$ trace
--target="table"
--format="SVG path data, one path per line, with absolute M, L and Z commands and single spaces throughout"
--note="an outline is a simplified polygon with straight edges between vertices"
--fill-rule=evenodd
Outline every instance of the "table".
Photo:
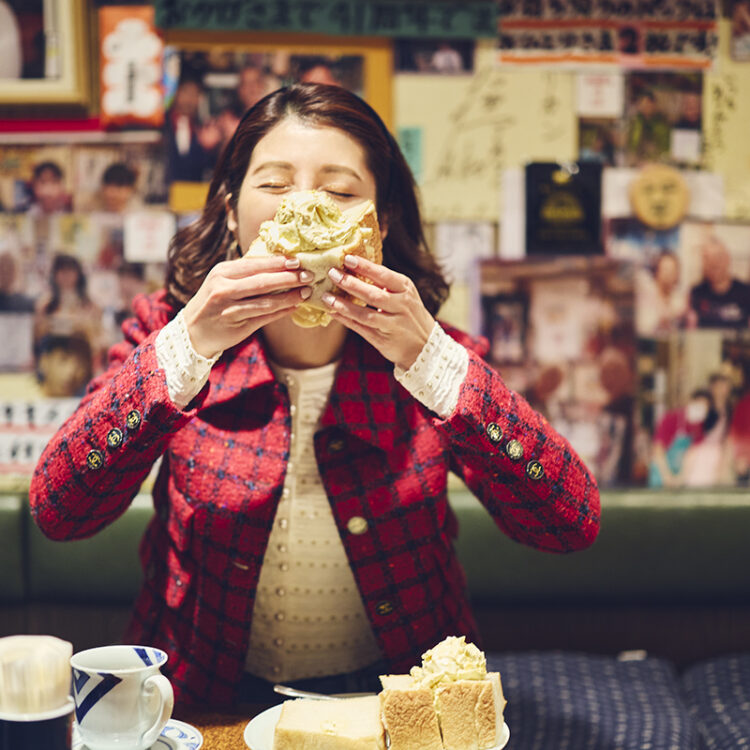
M 201 733 L 204 740 L 201 750 L 248 750 L 243 738 L 243 734 L 246 726 L 253 717 L 270 707 L 270 705 L 251 704 L 235 709 L 232 713 L 216 712 L 201 712 L 194 710 L 181 710 L 175 711 L 174 718 L 185 722 L 197 728 Z

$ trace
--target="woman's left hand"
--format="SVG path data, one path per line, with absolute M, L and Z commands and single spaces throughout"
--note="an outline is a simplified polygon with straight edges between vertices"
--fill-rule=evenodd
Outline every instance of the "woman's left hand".
M 386 358 L 405 370 L 409 369 L 423 349 L 434 326 L 435 320 L 425 307 L 412 280 L 404 275 L 360 257 L 347 255 L 345 259 L 346 273 L 334 268 L 329 273 L 329 277 L 338 287 L 365 303 L 364 307 L 356 304 L 353 300 L 331 294 L 324 295 L 323 299 L 334 319 L 360 335 L 377 349 Z M 357 276 L 367 279 L 372 283 L 363 280 Z

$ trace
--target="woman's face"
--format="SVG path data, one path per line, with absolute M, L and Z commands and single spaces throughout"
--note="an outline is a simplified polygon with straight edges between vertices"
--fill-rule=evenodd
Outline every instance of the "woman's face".
M 374 202 L 376 197 L 376 182 L 367 165 L 365 151 L 355 139 L 337 128 L 313 126 L 291 117 L 283 120 L 258 141 L 253 151 L 237 202 L 236 212 L 229 210 L 228 226 L 240 244 L 243 254 L 258 236 L 261 223 L 273 218 L 283 197 L 295 191 L 315 189 L 326 192 L 343 210 L 369 199 Z

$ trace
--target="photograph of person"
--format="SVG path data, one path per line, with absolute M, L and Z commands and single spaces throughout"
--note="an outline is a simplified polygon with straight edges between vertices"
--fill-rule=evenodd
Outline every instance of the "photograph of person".
M 167 201 L 167 187 L 165 181 L 165 150 L 160 142 L 147 142 L 111 145 L 85 144 L 72 146 L 72 186 L 74 211 L 82 213 L 103 212 L 120 215 L 147 205 L 164 205 Z
M 731 35 L 730 50 L 732 59 L 738 61 L 746 61 L 750 60 L 750 0 L 730 0 L 731 10 Z
M 606 166 L 622 166 L 622 135 L 620 121 L 612 119 L 586 118 L 579 118 L 579 161 L 592 161 L 600 163 Z
M 59 540 L 91 536 L 123 513 L 156 460 L 163 458 L 154 487 L 155 513 L 141 546 L 145 577 L 125 638 L 164 649 L 178 705 L 273 701 L 272 684 L 279 681 L 329 692 L 377 690 L 378 674 L 402 671 L 445 635 L 478 636 L 451 539 L 454 534 L 445 490 L 450 469 L 462 477 L 506 534 L 523 544 L 553 552 L 580 550 L 593 542 L 599 527 L 599 496 L 595 480 L 572 447 L 483 360 L 487 344 L 434 319 L 449 290 L 425 242 L 413 178 L 393 136 L 370 105 L 341 86 L 295 84 L 271 93 L 246 112 L 217 166 L 201 216 L 173 237 L 164 289 L 135 300 L 135 315 L 124 324 L 125 340 L 111 350 L 108 371 L 92 381 L 74 416 L 50 439 L 30 483 L 32 516 L 44 533 Z M 373 201 L 383 242 L 383 265 L 353 255 L 327 275 L 334 287 L 365 304 L 331 293 L 322 300 L 332 319 L 328 325 L 302 329 L 290 316 L 311 293 L 311 276 L 291 257 L 245 255 L 264 221 L 272 220 L 283 198 L 314 188 L 341 210 Z
M 742 224 L 685 222 L 681 231 L 680 252 L 689 288 L 689 309 L 687 317 L 688 326 L 700 328 L 728 328 L 741 330 L 750 328 L 750 226 Z
M 246 52 L 207 49 L 182 51 L 176 56 L 169 56 L 170 73 L 174 78 L 175 91 L 166 93 L 166 100 L 172 102 L 167 111 L 165 126 L 168 170 L 167 181 L 207 181 L 222 150 L 230 140 L 244 112 L 261 98 L 280 86 L 298 82 L 317 83 L 342 86 L 362 97 L 364 88 L 364 60 L 360 55 L 344 55 L 338 56 L 293 54 L 282 49 L 266 52 Z
M 671 250 L 664 250 L 656 258 L 654 262 L 636 269 L 636 329 L 639 335 L 645 337 L 658 337 L 686 327 L 688 319 L 688 295 L 681 278 L 681 268 L 679 256 Z
M 0 49 L 4 50 L 0 58 L 0 78 L 13 78 L 36 79 L 45 77 L 45 64 L 46 50 L 44 17 L 45 9 L 43 0 L 1 0 L 0 5 Z
M 660 161 L 698 165 L 702 156 L 702 75 L 697 73 L 634 72 L 626 75 L 626 97 L 624 149 L 626 166 L 639 166 L 649 162 Z
M 43 161 L 34 166 L 28 188 L 29 198 L 28 210 L 31 216 L 43 216 L 59 212 L 70 212 L 72 208 L 72 196 L 67 186 L 64 172 L 60 165 L 53 161 Z
M 399 72 L 422 73 L 444 75 L 469 74 L 474 71 L 474 60 L 475 44 L 474 40 L 452 39 L 448 40 L 417 38 L 397 38 L 394 45 L 394 70 Z
M 54 256 L 51 269 L 48 294 L 38 300 L 36 305 L 34 331 L 34 351 L 42 351 L 45 347 L 45 340 L 51 336 L 77 336 L 86 340 L 95 357 L 99 356 L 100 312 L 91 300 L 87 290 L 87 278 L 81 262 L 73 256 L 61 253 Z

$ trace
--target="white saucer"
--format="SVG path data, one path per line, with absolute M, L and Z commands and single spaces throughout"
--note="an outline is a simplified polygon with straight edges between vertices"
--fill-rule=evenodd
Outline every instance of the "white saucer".
M 280 716 L 282 703 L 268 709 L 257 715 L 246 725 L 243 735 L 243 739 L 250 750 L 272 750 L 274 730 Z M 502 728 L 501 742 L 495 747 L 489 750 L 502 750 L 508 742 L 510 737 L 510 731 L 506 723 Z
M 150 750 L 197 750 L 203 745 L 203 738 L 200 732 L 194 727 L 186 723 L 171 718 Z M 71 750 L 87 750 L 79 735 L 77 723 L 73 722 Z

